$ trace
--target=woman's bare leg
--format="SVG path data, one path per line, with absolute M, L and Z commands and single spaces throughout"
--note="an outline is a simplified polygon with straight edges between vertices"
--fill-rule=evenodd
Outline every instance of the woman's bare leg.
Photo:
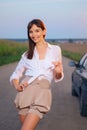
M 23 123 L 26 117 L 25 115 L 19 115 L 20 120 L 23 125 Z
M 23 124 L 21 130 L 34 130 L 38 124 L 40 120 L 40 117 L 38 115 L 31 113 L 29 113 L 26 117 L 24 116 L 20 116 L 21 121 Z

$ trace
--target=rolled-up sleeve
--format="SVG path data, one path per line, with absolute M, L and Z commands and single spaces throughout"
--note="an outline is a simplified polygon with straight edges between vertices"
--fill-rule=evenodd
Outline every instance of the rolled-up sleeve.
M 62 63 L 62 54 L 61 49 L 58 45 L 55 51 L 56 59 L 56 61 L 60 61 L 58 62 Z M 57 82 L 61 81 L 64 77 L 63 67 L 63 63 L 62 66 L 62 77 L 60 79 L 56 79 L 54 76 L 54 81 Z
M 13 72 L 11 76 L 10 77 L 10 81 L 11 83 L 13 79 L 18 79 L 19 80 L 23 75 L 23 73 L 25 70 L 26 69 L 24 60 L 23 59 L 22 57 L 18 64 L 16 68 Z

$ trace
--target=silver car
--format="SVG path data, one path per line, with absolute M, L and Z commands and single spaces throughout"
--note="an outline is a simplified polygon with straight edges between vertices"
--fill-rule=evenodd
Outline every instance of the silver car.
M 71 81 L 72 79 L 72 90 L 71 88 L 72 92 L 71 91 L 72 95 L 78 97 L 80 102 L 80 112 L 81 116 L 87 116 L 87 52 L 86 55 L 85 53 L 79 62 L 71 61 L 70 60 L 69 66 L 73 67 L 74 65 L 75 69 L 72 74 Z

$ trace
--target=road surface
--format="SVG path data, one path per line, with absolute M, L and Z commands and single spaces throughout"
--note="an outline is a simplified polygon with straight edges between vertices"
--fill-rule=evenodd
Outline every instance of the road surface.
M 76 97 L 72 97 L 71 92 L 71 74 L 74 68 L 68 67 L 69 59 L 63 57 L 64 74 L 65 76 L 63 80 L 61 82 L 57 83 L 52 82 L 52 87 L 53 101 L 51 110 L 40 122 L 36 129 L 37 130 L 87 130 L 87 117 L 81 117 L 79 113 L 79 102 L 77 98 Z M 17 64 L 18 63 L 14 63 L 6 65 L 0 67 L 0 130 L 20 130 L 21 126 L 17 112 L 15 107 L 13 101 L 15 97 L 16 93 L 15 89 L 11 86 L 9 82 L 9 78 L 15 68 Z

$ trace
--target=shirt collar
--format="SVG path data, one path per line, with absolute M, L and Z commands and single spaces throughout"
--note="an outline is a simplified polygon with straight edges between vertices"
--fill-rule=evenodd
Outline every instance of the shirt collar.
M 36 46 L 35 46 L 34 50 L 34 54 L 37 58 L 38 56 L 38 52 L 37 54 Z M 48 50 L 52 48 L 52 45 L 51 44 L 47 42 L 48 48 Z
M 48 48 L 50 48 L 51 50 L 52 46 L 52 45 L 47 42 Z
M 48 48 L 50 48 L 51 50 L 52 46 L 51 44 L 47 42 Z M 36 48 L 35 46 L 35 50 L 36 52 Z

